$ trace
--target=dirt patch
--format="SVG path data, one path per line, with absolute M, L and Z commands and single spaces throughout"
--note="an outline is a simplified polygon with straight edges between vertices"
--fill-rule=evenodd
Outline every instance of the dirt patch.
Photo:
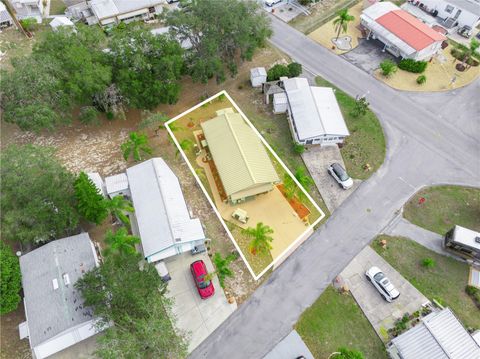
M 18 325 L 26 320 L 24 310 L 23 304 L 21 301 L 16 311 L 0 316 L 1 333 L 0 340 L 1 345 L 0 358 L 3 359 L 27 359 L 32 358 L 29 346 L 28 339 L 20 340 L 19 336 Z
M 286 194 L 285 192 L 284 185 L 280 184 L 281 185 L 277 185 L 277 187 L 285 198 L 287 199 L 290 205 L 301 219 L 303 220 L 308 217 L 309 213 L 310 215 L 310 210 L 305 206 L 295 197 L 289 199 Z

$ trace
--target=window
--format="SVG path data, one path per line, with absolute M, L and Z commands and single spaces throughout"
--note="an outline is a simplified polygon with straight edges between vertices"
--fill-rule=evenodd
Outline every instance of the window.
M 451 14 L 453 12 L 454 8 L 453 6 L 449 5 L 447 5 L 445 9 L 446 12 Z
M 155 13 L 155 7 L 149 7 L 148 11 L 149 9 L 149 13 Z

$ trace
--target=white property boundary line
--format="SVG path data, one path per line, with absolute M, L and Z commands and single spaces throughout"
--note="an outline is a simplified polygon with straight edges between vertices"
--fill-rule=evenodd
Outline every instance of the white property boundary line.
M 325 217 L 324 213 L 287 167 L 254 126 L 237 105 L 227 92 L 223 90 L 171 119 L 164 124 L 167 130 L 193 175 L 223 226 L 246 265 L 252 276 L 255 280 L 259 279 L 280 260 L 284 259 L 283 256 L 294 246 L 306 236 L 311 229 L 316 225 Z M 172 130 L 170 129 L 169 124 L 195 110 L 203 105 L 212 101 L 223 94 L 230 102 L 267 148 L 274 157 L 302 191 L 308 199 L 320 213 L 320 217 L 313 223 L 294 241 L 258 275 L 255 274 L 229 229 L 204 186 L 177 140 Z

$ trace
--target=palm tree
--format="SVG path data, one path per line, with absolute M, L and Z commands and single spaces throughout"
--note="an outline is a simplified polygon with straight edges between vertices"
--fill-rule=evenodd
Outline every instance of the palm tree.
M 333 24 L 337 32 L 336 41 L 339 37 L 342 30 L 345 34 L 346 33 L 348 28 L 348 23 L 356 19 L 355 18 L 355 17 L 350 15 L 347 8 L 341 10 L 337 13 L 338 17 L 333 21 Z
M 124 227 L 120 227 L 115 233 L 111 230 L 108 231 L 105 237 L 105 242 L 110 246 L 105 249 L 104 254 L 108 255 L 114 252 L 117 252 L 121 254 L 131 255 L 136 253 L 135 245 L 140 243 L 140 238 L 132 235 L 129 235 L 127 229 Z
M 224 258 L 217 251 L 213 257 L 213 262 L 215 265 L 216 269 L 213 274 L 217 274 L 220 284 L 223 289 L 224 285 L 224 281 L 226 277 L 233 277 L 234 273 L 229 267 L 230 263 L 237 259 L 238 255 L 233 253 L 230 254 Z
M 134 209 L 130 201 L 129 201 L 122 196 L 118 195 L 112 198 L 111 200 L 107 201 L 106 205 L 107 209 L 111 215 L 117 218 L 126 225 L 130 226 L 130 221 L 128 215 L 125 213 L 133 213 Z
M 350 349 L 344 347 L 340 347 L 337 352 L 334 352 L 330 354 L 329 359 L 365 359 L 365 358 L 362 352 L 356 350 Z
M 274 233 L 273 229 L 266 225 L 265 226 L 262 222 L 258 222 L 255 228 L 250 227 L 242 230 L 242 233 L 248 237 L 252 238 L 249 244 L 249 248 L 250 252 L 254 255 L 258 252 L 263 254 L 267 254 L 272 248 L 271 243 L 273 239 L 270 235 Z
M 308 175 L 305 173 L 305 169 L 301 167 L 297 167 L 297 168 L 294 175 L 297 180 L 303 188 L 307 191 L 309 191 L 311 187 L 314 183 L 313 179 Z
M 465 64 L 472 60 L 472 56 L 480 46 L 480 43 L 474 38 L 472 38 L 469 44 L 469 46 L 464 46 L 460 47 L 462 62 L 462 66 L 465 67 Z
M 140 134 L 136 132 L 131 132 L 127 141 L 121 145 L 121 149 L 123 153 L 124 159 L 127 161 L 131 154 L 132 154 L 135 161 L 141 161 L 142 159 L 141 153 L 151 154 L 152 150 L 148 144 L 148 137 L 144 134 Z

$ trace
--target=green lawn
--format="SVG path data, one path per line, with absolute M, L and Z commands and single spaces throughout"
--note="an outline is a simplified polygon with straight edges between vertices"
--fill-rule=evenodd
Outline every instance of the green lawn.
M 316 77 L 316 84 L 320 86 L 332 87 L 336 89 L 335 94 L 348 127 L 350 134 L 347 138 L 341 151 L 345 164 L 347 170 L 351 177 L 361 179 L 368 179 L 382 164 L 385 157 L 386 147 L 385 140 L 382 128 L 375 114 L 369 110 L 365 116 L 356 118 L 350 115 L 355 103 L 355 99 L 343 92 L 321 77 Z M 366 172 L 365 168 L 366 164 L 370 165 L 370 170 Z
M 463 323 L 464 325 L 477 328 L 480 328 L 480 311 L 475 305 L 471 298 L 465 292 L 465 288 L 467 284 L 469 271 L 468 265 L 452 258 L 435 253 L 413 241 L 405 238 L 384 236 L 379 236 L 372 244 L 372 248 L 376 251 L 430 300 L 435 299 L 451 308 Z M 432 258 L 436 263 L 433 268 L 427 269 L 421 265 L 421 261 L 426 258 Z M 387 248 L 385 250 L 378 245 L 378 239 L 387 239 Z
M 303 313 L 296 325 L 296 329 L 314 356 L 319 359 L 326 359 L 329 355 L 340 347 L 345 347 L 362 351 L 366 359 L 378 359 L 387 358 L 387 356 L 384 345 L 378 337 L 358 305 L 350 294 L 341 294 L 335 290 L 332 286 L 329 286 L 313 305 Z
M 480 231 L 480 189 L 457 186 L 433 186 L 420 191 L 404 206 L 404 217 L 411 222 L 419 226 L 443 235 L 451 229 L 456 224 L 469 228 L 473 230 Z M 424 203 L 419 202 L 420 198 L 425 198 Z
M 66 10 L 66 6 L 63 0 L 50 0 L 50 15 L 57 15 L 64 14 L 65 10 Z

